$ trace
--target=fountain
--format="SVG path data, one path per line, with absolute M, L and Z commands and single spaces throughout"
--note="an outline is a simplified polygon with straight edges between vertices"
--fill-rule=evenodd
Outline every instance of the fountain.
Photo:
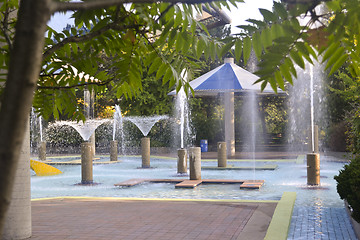
M 321 142 L 319 142 L 319 133 L 318 123 L 322 123 L 321 127 L 322 129 L 326 128 L 326 107 L 324 104 L 325 100 L 324 87 L 323 81 L 324 77 L 323 66 L 315 60 L 313 65 L 307 62 L 306 71 L 297 69 L 298 77 L 293 86 L 289 87 L 289 124 L 290 124 L 288 136 L 290 146 L 290 150 L 299 149 L 303 151 L 308 151 L 307 158 L 307 167 L 308 185 L 320 185 L 320 163 L 319 148 L 321 148 Z
M 40 116 L 36 113 L 34 108 L 32 108 L 31 113 L 31 129 L 33 133 L 33 137 L 38 131 L 39 139 L 37 148 L 38 152 L 38 156 L 39 160 L 44 161 L 46 160 L 46 143 L 43 139 L 43 129 L 42 116 Z M 37 128 L 38 126 L 38 130 Z
M 250 159 L 252 160 L 253 174 L 253 179 L 255 179 L 256 159 L 256 151 L 261 151 L 257 145 L 257 136 L 261 135 L 260 130 L 261 129 L 259 116 L 258 111 L 257 93 L 254 91 L 249 91 L 245 94 L 244 94 L 241 112 L 241 116 L 240 125 L 241 132 L 240 136 L 243 141 L 242 147 L 242 151 L 249 153 Z
M 147 136 L 153 126 L 159 121 L 163 119 L 168 119 L 168 115 L 164 115 L 160 116 L 151 116 L 145 117 L 137 116 L 129 117 L 125 117 L 124 120 L 129 121 L 130 121 L 135 124 L 142 133 L 144 137 L 141 140 L 141 146 L 142 164 L 142 168 L 150 168 L 150 140 Z
M 81 184 L 93 184 L 93 172 L 92 174 L 94 152 L 93 148 L 93 144 L 90 140 L 91 136 L 95 136 L 95 131 L 97 127 L 106 122 L 111 121 L 107 119 L 90 119 L 85 122 L 65 121 L 58 121 L 53 124 L 56 125 L 68 125 L 74 128 L 80 135 L 84 141 L 81 145 L 81 155 L 82 177 Z
M 44 161 L 46 160 L 46 143 L 47 142 L 43 141 L 43 131 L 42 122 L 42 118 L 43 117 L 39 116 L 39 129 L 40 137 L 40 141 L 38 149 L 39 160 Z
M 89 141 L 91 136 L 94 134 L 97 127 L 106 122 L 110 122 L 112 120 L 106 119 L 88 119 L 90 120 L 86 120 L 86 122 L 66 121 L 57 121 L 53 124 L 55 125 L 59 125 L 59 126 L 63 125 L 67 125 L 73 127 L 80 135 L 84 141 Z
M 178 122 L 180 126 L 180 129 L 175 129 L 177 130 L 173 132 L 181 131 L 180 132 L 180 149 L 177 150 L 178 162 L 178 174 L 182 175 L 187 174 L 187 151 L 185 147 L 185 140 L 190 134 L 189 114 L 188 103 L 188 98 L 183 88 L 183 86 L 177 94 L 175 100 L 175 113 L 176 117 L 179 121 Z M 186 81 L 187 81 L 187 73 L 185 69 L 184 69 L 181 74 L 182 78 Z M 173 135 L 178 136 L 179 134 L 175 134 Z
M 151 129 L 158 121 L 170 118 L 166 115 L 159 115 L 157 116 L 134 116 L 124 117 L 124 121 L 129 121 L 135 124 L 146 138 Z
M 327 119 L 325 91 L 324 81 L 323 83 L 324 76 L 323 65 L 315 61 L 314 62 L 314 66 L 310 66 L 307 62 L 306 71 L 297 68 L 297 80 L 293 81 L 293 86 L 289 86 L 289 125 L 288 132 L 289 150 L 292 151 L 299 149 L 302 151 L 313 151 L 313 145 L 312 140 L 314 137 L 314 148 L 316 152 L 318 148 L 322 148 L 322 143 L 320 138 L 318 147 L 316 141 L 317 136 L 315 127 L 318 125 L 320 130 L 326 128 Z
M 315 135 L 314 114 L 314 74 L 313 67 L 314 66 L 310 65 L 310 112 L 311 134 L 311 141 L 310 139 L 311 147 L 311 152 L 307 154 L 307 184 L 310 185 L 319 185 L 320 183 L 320 156 L 318 152 L 318 141 L 314 141 L 316 140 L 314 139 L 319 140 L 314 137 L 319 135 L 316 133 Z M 316 129 L 318 131 L 317 126 Z
M 121 132 L 123 132 L 122 129 L 122 119 L 121 110 L 119 106 L 117 105 L 115 105 L 115 110 L 113 122 L 113 137 L 110 146 L 110 161 L 118 161 L 118 142 L 119 141 L 115 140 L 116 135 L 117 125 L 118 123 L 120 130 L 121 128 Z
M 93 89 L 91 92 L 87 89 L 85 89 L 84 92 L 84 114 L 86 119 L 93 119 L 94 117 L 94 109 L 95 95 Z M 91 146 L 92 155 L 95 156 L 96 151 L 95 144 L 95 130 L 90 136 L 90 137 L 87 141 L 91 142 L 92 143 Z

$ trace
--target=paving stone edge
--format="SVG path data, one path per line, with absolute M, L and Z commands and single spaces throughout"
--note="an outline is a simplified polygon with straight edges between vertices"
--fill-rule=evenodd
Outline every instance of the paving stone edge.
M 290 225 L 293 211 L 296 198 L 296 192 L 284 192 L 281 199 L 277 205 L 276 209 L 275 210 L 271 221 L 264 239 L 267 240 L 287 240 Z

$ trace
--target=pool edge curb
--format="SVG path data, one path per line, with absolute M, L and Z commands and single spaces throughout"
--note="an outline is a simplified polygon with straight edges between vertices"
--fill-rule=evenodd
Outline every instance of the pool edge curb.
M 121 197 L 96 197 L 76 196 L 59 196 L 59 197 L 37 198 L 31 199 L 31 201 L 42 201 L 49 200 L 70 199 L 82 199 L 86 200 L 103 201 L 113 200 L 116 201 L 189 201 L 208 202 L 232 202 L 237 203 L 235 202 L 252 203 L 279 203 L 279 200 L 258 200 L 236 199 L 193 199 L 171 198 L 143 198 Z
M 267 231 L 264 239 L 267 240 L 278 240 L 287 239 L 290 225 L 293 211 L 296 198 L 296 192 L 284 192 L 280 200 L 277 205 Z

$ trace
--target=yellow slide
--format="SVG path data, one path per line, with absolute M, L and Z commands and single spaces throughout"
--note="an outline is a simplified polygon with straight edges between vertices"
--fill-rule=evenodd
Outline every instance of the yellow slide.
M 30 168 L 35 172 L 37 176 L 50 176 L 60 174 L 63 172 L 58 169 L 49 165 L 39 161 L 33 160 L 30 159 Z

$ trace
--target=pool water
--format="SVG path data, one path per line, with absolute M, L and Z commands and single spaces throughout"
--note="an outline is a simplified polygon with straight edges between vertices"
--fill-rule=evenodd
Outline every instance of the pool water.
M 64 172 L 60 175 L 45 177 L 39 177 L 33 174 L 31 178 L 31 186 L 32 198 L 67 196 L 112 197 L 162 198 L 205 199 L 238 199 L 261 200 L 279 200 L 284 192 L 288 191 L 297 192 L 296 206 L 343 207 L 343 202 L 339 197 L 336 191 L 336 182 L 333 178 L 346 163 L 328 156 L 321 156 L 321 187 L 316 189 L 307 186 L 306 171 L 306 165 L 305 160 L 301 163 L 282 161 L 241 161 L 229 161 L 228 165 L 241 166 L 260 166 L 268 164 L 275 164 L 279 166 L 274 170 L 202 170 L 201 174 L 203 179 L 240 179 L 249 180 L 256 179 L 265 180 L 265 184 L 258 190 L 239 190 L 239 184 L 201 185 L 194 189 L 176 189 L 173 183 L 145 183 L 131 187 L 115 187 L 114 184 L 133 178 L 181 178 L 188 179 L 189 177 L 177 177 L 177 163 L 176 159 L 151 158 L 151 169 L 141 169 L 141 157 L 134 157 L 118 158 L 122 162 L 105 165 L 93 165 L 93 179 L 98 185 L 91 186 L 75 185 L 81 182 L 81 165 L 60 165 L 54 166 Z M 217 166 L 217 161 L 203 161 L 201 166 Z M 101 160 L 109 160 L 105 158 Z

